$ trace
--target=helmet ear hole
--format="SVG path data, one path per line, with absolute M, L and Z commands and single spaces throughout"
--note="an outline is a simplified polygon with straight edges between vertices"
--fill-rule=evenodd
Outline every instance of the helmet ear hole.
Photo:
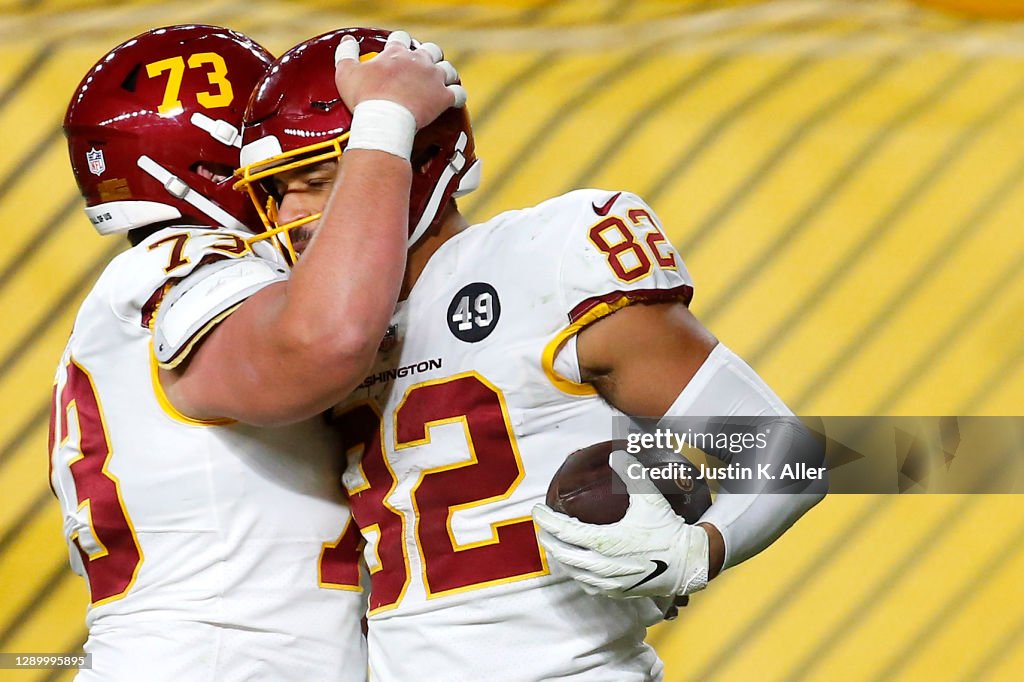
M 218 184 L 224 182 L 233 176 L 233 168 L 225 164 L 205 161 L 195 161 L 189 168 L 189 170 L 199 176 Z
M 142 66 L 141 62 L 134 66 L 124 78 L 121 84 L 122 89 L 128 92 L 134 93 L 136 89 L 138 76 Z
M 415 155 L 411 162 L 412 167 L 418 172 L 423 172 L 430 163 L 441 151 L 440 145 L 436 144 L 431 144 Z

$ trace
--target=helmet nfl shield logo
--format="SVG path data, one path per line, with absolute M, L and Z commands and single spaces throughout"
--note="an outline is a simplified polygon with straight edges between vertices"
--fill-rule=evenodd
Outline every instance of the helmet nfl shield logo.
M 86 157 L 89 169 L 91 173 L 98 176 L 102 174 L 106 169 L 103 151 L 93 148 L 86 152 Z

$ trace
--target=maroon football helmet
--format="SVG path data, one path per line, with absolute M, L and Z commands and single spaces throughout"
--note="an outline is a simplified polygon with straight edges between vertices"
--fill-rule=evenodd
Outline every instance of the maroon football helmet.
M 242 117 L 251 91 L 273 60 L 269 52 L 242 34 L 221 27 L 202 25 L 181 25 L 150 30 L 114 48 L 87 73 L 72 96 L 63 124 L 74 174 L 87 205 L 87 215 L 100 234 L 119 233 L 165 221 L 256 230 L 262 225 L 248 198 L 232 189 L 232 171 L 238 166 Z
M 347 141 L 353 115 L 340 99 L 335 82 L 334 53 L 343 36 L 352 34 L 359 43 L 361 59 L 367 59 L 382 51 L 390 31 L 370 28 L 350 28 L 330 32 L 306 41 L 292 48 L 278 59 L 255 88 L 245 115 L 238 187 L 248 192 L 268 230 L 259 237 L 280 234 L 290 255 L 294 257 L 288 231 L 319 218 L 319 213 L 282 225 L 277 224 L 277 202 L 263 181 L 280 172 L 340 157 Z M 417 133 L 411 157 L 413 176 L 410 201 L 410 246 L 415 243 L 442 214 L 451 199 L 474 190 L 479 184 L 480 162 L 476 157 L 473 137 L 468 114 L 464 107 L 449 109 Z

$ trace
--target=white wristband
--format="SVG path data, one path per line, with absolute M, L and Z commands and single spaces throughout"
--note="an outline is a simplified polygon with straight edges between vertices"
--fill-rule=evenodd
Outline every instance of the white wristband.
M 358 104 L 354 109 L 350 135 L 346 148 L 383 151 L 409 161 L 417 128 L 415 118 L 407 108 L 397 103 L 386 100 L 368 100 Z

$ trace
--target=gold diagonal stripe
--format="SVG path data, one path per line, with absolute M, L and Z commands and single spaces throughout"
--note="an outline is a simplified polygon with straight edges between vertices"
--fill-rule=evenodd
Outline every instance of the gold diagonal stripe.
M 874 135 L 843 166 L 786 227 L 782 231 L 782 236 L 773 241 L 772 245 L 742 277 L 743 281 L 749 281 L 773 258 L 796 238 L 819 212 L 860 172 L 869 160 L 883 148 L 896 133 L 937 105 L 979 68 L 978 61 L 966 61 L 955 67 L 945 78 L 922 97 L 914 100 L 894 117 L 884 123 Z M 807 289 L 809 293 L 782 321 L 774 325 L 765 335 L 765 340 L 747 360 L 755 367 L 773 352 L 778 344 L 786 338 L 786 332 L 794 327 L 819 298 L 821 291 L 830 287 L 832 277 L 827 275 L 824 282 L 814 283 Z
M 805 391 L 795 400 L 799 404 L 808 404 L 851 359 L 854 347 L 860 343 L 866 333 L 885 324 L 923 283 L 931 273 L 938 271 L 942 262 L 956 253 L 962 242 L 975 234 L 977 227 L 1006 200 L 1010 198 L 1024 178 L 1024 158 L 1021 162 L 991 194 L 984 198 L 975 210 L 952 235 L 934 249 L 933 255 L 916 268 L 905 284 L 891 295 L 882 309 L 833 355 L 834 361 L 810 380 Z M 1024 98 L 1024 82 L 1022 85 L 988 109 L 982 117 L 951 144 L 934 164 L 921 173 L 918 179 L 876 223 L 870 227 L 863 246 L 842 260 L 840 266 L 827 278 L 828 284 L 817 293 L 819 297 L 854 267 L 879 241 L 882 233 L 898 222 L 903 212 L 921 197 L 924 193 L 958 157 L 962 156 L 973 142 L 1014 109 Z
M 718 642 L 704 657 L 707 663 L 695 672 L 693 679 L 698 680 L 712 679 L 721 660 L 740 648 L 759 632 L 770 628 L 772 621 L 796 595 L 807 587 L 821 571 L 821 567 L 826 564 L 846 546 L 851 543 L 889 510 L 896 499 L 895 495 L 884 495 L 865 512 L 853 519 L 847 526 L 836 530 L 832 540 L 807 560 L 802 570 L 795 572 L 785 585 L 774 594 L 772 600 L 764 605 L 757 613 L 747 620 L 746 625 L 726 641 Z
M 1024 524 L 1004 543 L 1000 543 L 995 552 L 985 560 L 979 561 L 973 574 L 956 593 L 947 595 L 944 591 L 939 591 L 938 598 L 944 599 L 944 605 L 930 619 L 920 625 L 907 645 L 892 656 L 874 678 L 872 682 L 886 682 L 887 680 L 900 679 L 906 666 L 913 661 L 919 649 L 929 638 L 936 637 L 977 590 L 977 586 L 983 583 L 997 573 L 1016 556 L 1016 552 L 1009 548 L 1019 548 L 1024 542 Z
M 33 341 L 54 323 L 67 308 L 81 299 L 87 292 L 87 286 L 95 280 L 113 257 L 126 248 L 127 244 L 113 239 L 108 247 L 79 277 L 63 290 L 58 299 L 14 345 L 14 349 L 0 360 L 0 376 L 9 371 L 32 346 Z

